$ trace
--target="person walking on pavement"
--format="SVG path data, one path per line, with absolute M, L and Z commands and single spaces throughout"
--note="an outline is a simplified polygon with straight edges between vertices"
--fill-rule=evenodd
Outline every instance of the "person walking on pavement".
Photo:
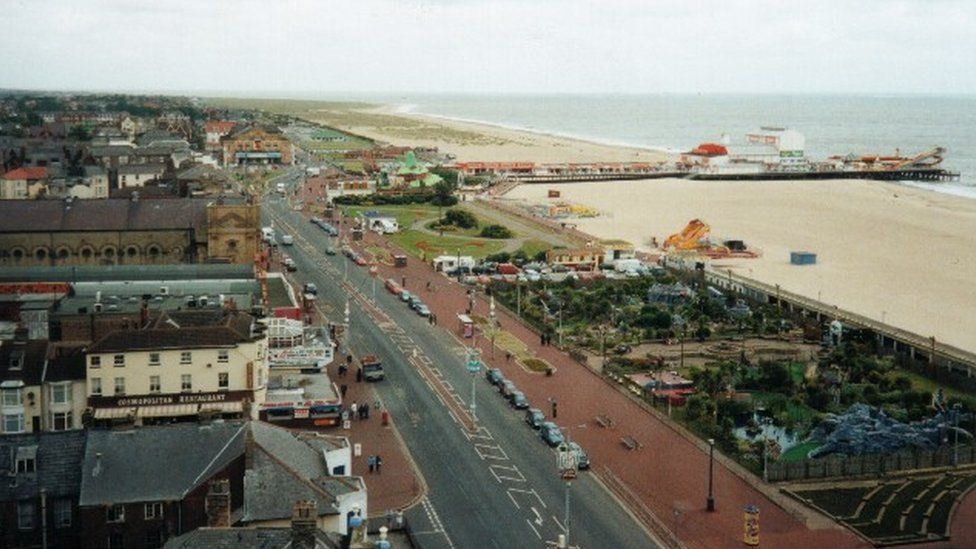
M 349 387 L 345 384 L 341 384 L 343 385 L 340 385 L 340 393 L 342 398 L 344 399 L 347 391 Z
M 382 463 L 382 459 L 381 456 L 377 455 L 375 457 L 375 468 L 377 473 L 380 473 Z
M 363 381 L 363 372 L 361 367 L 357 367 L 356 381 L 358 383 Z
M 358 414 L 358 402 L 354 401 L 350 406 L 351 415 L 353 416 L 357 416 Z
M 362 406 L 363 410 L 364 419 L 369 419 L 370 407 L 368 403 L 364 403 Z
M 373 473 L 376 467 L 376 456 L 372 455 L 367 456 L 367 461 L 369 473 Z

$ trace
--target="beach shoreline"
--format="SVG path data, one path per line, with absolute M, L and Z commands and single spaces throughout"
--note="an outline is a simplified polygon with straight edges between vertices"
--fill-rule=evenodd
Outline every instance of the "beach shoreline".
M 653 236 L 659 242 L 682 229 L 689 220 L 699 218 L 711 225 L 715 240 L 739 239 L 761 251 L 759 258 L 713 260 L 711 265 L 811 298 L 971 351 L 976 349 L 970 335 L 976 330 L 976 315 L 970 314 L 976 304 L 976 289 L 966 274 L 976 272 L 976 201 L 898 184 L 865 180 L 727 182 L 664 179 L 649 181 L 636 181 L 519 185 L 502 199 L 511 204 L 547 203 L 549 190 L 559 190 L 560 200 L 593 208 L 602 213 L 597 217 L 568 220 L 584 232 L 601 239 L 621 238 L 647 251 Z M 790 265 L 789 252 L 803 250 L 819 254 L 816 266 Z

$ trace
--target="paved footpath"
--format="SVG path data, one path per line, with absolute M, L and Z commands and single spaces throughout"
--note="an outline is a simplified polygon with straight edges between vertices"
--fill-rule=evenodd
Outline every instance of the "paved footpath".
M 621 486 L 638 501 L 626 501 L 639 517 L 647 508 L 689 548 L 742 547 L 743 507 L 753 503 L 761 508 L 761 534 L 764 547 L 829 547 L 833 549 L 868 546 L 865 542 L 848 531 L 827 521 L 805 521 L 788 512 L 733 472 L 720 459 L 715 462 L 714 489 L 717 511 L 705 512 L 708 478 L 708 456 L 700 441 L 689 440 L 664 421 L 649 413 L 586 367 L 580 365 L 554 347 L 542 347 L 536 334 L 499 307 L 495 314 L 504 329 L 520 339 L 538 356 L 556 367 L 557 372 L 550 377 L 526 371 L 514 362 L 506 362 L 503 352 L 496 351 L 494 361 L 483 337 L 477 342 L 487 363 L 498 368 L 524 392 L 532 404 L 551 414 L 550 399 L 557 401 L 557 424 L 572 427 L 571 436 L 586 448 L 594 465 L 594 470 L 607 485 Z M 467 308 L 466 288 L 433 271 L 430 267 L 411 256 L 407 268 L 397 268 L 381 265 L 379 271 L 382 278 L 406 279 L 406 289 L 421 296 L 438 318 L 438 326 L 456 332 L 456 314 Z M 393 248 L 385 239 L 370 233 L 357 247 L 381 245 Z M 609 415 L 616 424 L 611 430 L 596 426 L 594 417 L 601 414 Z M 629 451 L 619 440 L 624 436 L 632 436 L 644 447 Z M 476 303 L 474 314 L 487 315 L 488 304 L 482 299 Z M 433 286 L 431 291 L 425 290 L 428 282 Z

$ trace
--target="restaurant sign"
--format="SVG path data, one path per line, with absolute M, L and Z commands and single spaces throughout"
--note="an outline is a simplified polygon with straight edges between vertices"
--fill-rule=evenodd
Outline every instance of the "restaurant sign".
M 196 393 L 156 394 L 110 397 L 90 397 L 90 406 L 97 407 L 137 407 L 184 404 L 206 404 L 239 401 L 250 397 L 251 393 L 247 391 L 224 391 L 220 392 Z

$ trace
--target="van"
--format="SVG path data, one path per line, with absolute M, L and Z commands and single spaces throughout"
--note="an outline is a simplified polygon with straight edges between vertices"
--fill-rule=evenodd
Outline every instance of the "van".
M 278 193 L 281 194 L 285 194 L 286 190 L 285 184 L 282 182 L 283 183 L 278 183 L 276 188 Z
M 294 240 L 292 236 L 285 234 L 287 235 L 283 235 L 281 241 L 282 241 L 282 245 L 289 246 L 290 246 L 294 244 Z

